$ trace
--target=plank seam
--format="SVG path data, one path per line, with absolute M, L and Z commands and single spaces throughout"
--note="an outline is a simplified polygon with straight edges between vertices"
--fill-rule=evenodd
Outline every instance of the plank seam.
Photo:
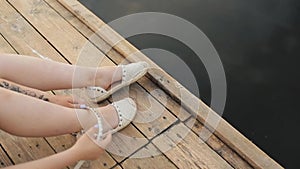
M 56 155 L 58 153 L 55 149 L 45 137 L 42 138 L 45 140 L 45 141 L 54 152 Z M 70 169 L 70 167 L 68 166 L 65 168 Z M 53 92 L 52 90 L 51 92 Z M 65 150 L 64 149 L 64 151 L 65 151 Z
M 106 53 L 103 53 L 103 52 L 94 42 L 90 41 L 88 37 L 86 36 L 76 27 L 63 16 L 58 12 L 60 11 L 58 11 L 50 5 L 47 1 L 43 0 L 47 5 L 51 8 L 60 16 L 68 23 L 80 34 L 87 40 L 102 53 L 110 60 L 115 64 L 116 64 L 118 63 L 114 62 L 114 60 L 109 57 Z M 92 31 L 92 29 L 86 25 L 88 29 Z M 102 38 L 97 35 L 97 36 L 103 40 L 103 42 L 105 42 Z M 82 21 L 78 19 L 79 21 L 85 25 Z M 68 9 L 67 9 L 63 6 L 65 9 L 69 11 Z
M 27 19 L 17 8 L 16 9 L 14 5 L 7 0 L 6 0 L 9 5 L 25 20 L 40 36 L 45 40 L 46 40 L 46 41 L 55 51 L 59 53 L 62 58 L 68 63 L 71 64 L 71 62 L 56 48 L 42 33 Z
M 233 149 L 226 143 L 221 140 L 218 136 L 213 133 L 211 134 L 213 135 L 219 140 L 227 147 L 233 152 L 241 159 L 247 164 L 251 167 L 254 168 L 254 166 L 252 165 L 246 160 L 238 153 Z M 196 121 L 203 125 L 203 127 L 204 127 L 209 130 L 200 120 L 193 116 L 189 117 L 188 119 L 184 120 L 183 124 L 187 127 L 190 128 L 193 133 L 198 136 L 198 132 L 197 134 L 193 129 L 189 127 L 186 123 L 187 122 L 193 118 L 195 118 Z M 223 156 L 209 144 L 205 141 L 204 141 L 208 146 L 218 154 L 219 154 L 220 157 L 227 162 L 230 166 L 234 168 L 234 166 L 227 160 L 226 160 L 224 156 Z M 193 127 L 192 125 L 191 127 Z
M 12 159 L 2 145 L 1 143 L 0 146 L 0 147 L 8 158 L 13 165 L 15 165 L 14 161 Z
M 124 169 L 123 166 L 122 166 L 119 164 L 115 164 L 115 165 L 110 168 L 110 169 L 114 169 L 119 166 L 121 169 Z
M 11 46 L 13 45 L 6 39 L 2 33 L 0 33 L 1 37 L 3 37 L 3 38 L 12 49 L 18 54 L 19 54 L 18 51 L 13 47 L 15 46 Z
M 121 161 L 119 162 L 121 166 L 121 163 L 125 162 L 130 157 L 136 153 L 141 150 L 148 145 L 151 144 L 166 157 L 167 160 L 168 158 L 169 162 L 170 162 L 175 166 L 178 168 L 176 164 L 165 155 L 165 153 L 161 152 L 159 149 L 152 141 L 156 138 L 160 136 L 160 134 L 159 134 L 155 136 L 149 139 L 150 138 L 145 137 L 148 141 L 148 143 L 138 149 L 132 153 L 127 157 Z M 162 133 L 166 131 L 178 124 L 182 122 L 178 119 L 176 121 L 166 128 L 159 133 Z M 139 128 L 138 130 L 140 131 Z

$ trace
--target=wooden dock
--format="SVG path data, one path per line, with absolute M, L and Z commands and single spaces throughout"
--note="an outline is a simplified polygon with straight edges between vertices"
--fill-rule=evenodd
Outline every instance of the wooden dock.
M 147 118 L 150 113 L 141 114 L 148 108 L 162 112 L 157 119 L 148 123 L 134 122 L 120 133 L 135 138 L 131 140 L 125 140 L 118 136 L 113 139 L 113 148 L 120 152 L 125 152 L 125 156 L 116 155 L 108 151 L 97 160 L 87 163 L 83 168 L 105 169 L 109 168 L 120 169 L 151 169 L 165 169 L 210 168 L 214 169 L 221 168 L 251 168 L 276 169 L 282 167 L 225 121 L 201 101 L 184 88 L 175 80 L 139 51 L 127 41 L 118 35 L 115 31 L 108 27 L 103 31 L 97 31 L 105 26 L 104 22 L 75 0 L 0 0 L 0 53 L 15 53 L 39 57 L 46 57 L 52 60 L 72 64 L 77 64 L 89 66 L 95 66 L 98 60 L 102 60 L 100 66 L 117 64 L 127 62 L 146 61 L 154 68 L 144 77 L 130 87 L 130 96 L 136 99 L 139 111 L 138 118 Z M 0 168 L 37 159 L 65 150 L 72 146 L 76 140 L 71 134 L 56 137 L 42 138 L 25 138 L 15 137 L 0 130 Z M 211 124 L 205 120 L 208 114 L 220 120 L 216 129 L 211 131 Z M 212 135 L 207 139 L 201 139 L 198 134 L 200 131 Z M 180 96 L 185 93 L 185 100 Z M 146 158 L 133 158 L 143 156 Z M 194 107 L 195 103 L 200 107 Z

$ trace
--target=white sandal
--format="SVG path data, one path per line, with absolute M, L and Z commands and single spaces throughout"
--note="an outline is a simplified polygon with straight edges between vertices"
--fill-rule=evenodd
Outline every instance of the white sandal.
M 119 119 L 119 123 L 117 127 L 111 131 L 111 134 L 115 133 L 123 129 L 130 124 L 130 123 L 134 118 L 137 112 L 137 108 L 135 102 L 130 98 L 126 98 L 124 99 L 113 103 L 110 105 L 113 105 L 118 115 Z M 90 110 L 97 119 L 97 123 L 98 133 L 96 134 L 89 135 L 92 140 L 93 140 L 98 146 L 103 139 L 104 139 L 106 134 L 103 134 L 103 127 L 102 118 L 99 114 L 95 108 L 91 108 L 89 107 L 86 109 Z M 77 165 L 73 168 L 76 169 L 80 169 L 80 168 L 84 163 L 86 161 L 82 160 L 77 163 Z M 85 129 L 83 130 L 87 131 L 87 129 Z
M 130 98 L 126 98 L 119 101 L 111 103 L 111 104 L 115 109 L 118 115 L 118 122 L 119 120 L 118 126 L 111 131 L 112 134 L 117 132 L 121 130 L 130 124 L 131 120 L 132 122 L 137 112 L 137 110 L 136 103 Z M 99 139 L 100 141 L 103 134 L 102 119 L 98 112 L 95 108 L 88 108 L 95 116 L 97 119 L 97 124 L 99 127 L 99 129 L 97 137 L 95 138 L 98 142 Z
M 117 132 L 128 126 L 133 120 L 134 119 L 137 112 L 137 110 L 136 103 L 130 98 L 126 98 L 117 102 L 112 103 L 111 105 L 113 105 L 116 110 L 118 114 L 119 119 L 119 123 L 117 127 L 116 128 L 112 130 L 112 134 Z
M 117 66 L 122 68 L 122 78 L 121 83 L 113 87 L 109 90 L 108 91 L 104 89 L 101 87 L 95 87 L 89 86 L 91 87 L 86 87 L 86 91 L 89 98 L 96 102 L 100 102 L 104 100 L 117 91 L 126 86 L 128 86 L 133 83 L 135 82 L 147 73 L 149 66 L 146 62 L 136 62 L 138 63 L 133 63 L 126 65 L 121 65 Z

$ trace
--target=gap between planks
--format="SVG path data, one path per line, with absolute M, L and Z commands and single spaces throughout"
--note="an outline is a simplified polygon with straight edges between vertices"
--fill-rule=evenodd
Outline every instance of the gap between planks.
M 237 131 L 229 124 L 225 120 L 221 119 L 219 125 L 216 129 L 216 134 L 224 141 L 229 145 L 244 158 L 250 163 L 254 166 L 258 168 L 282 168 L 281 166 L 268 156 L 251 142 L 242 135 Z M 61 3 L 83 22 L 106 41 L 125 57 L 127 57 L 131 54 L 138 51 L 138 50 L 125 40 L 113 30 L 106 26 L 103 21 L 98 18 L 84 7 L 77 1 L 73 0 L 59 0 L 60 4 Z M 213 116 L 217 117 L 217 114 L 214 112 L 198 99 L 199 100 L 195 102 L 200 102 L 202 112 L 197 112 L 199 111 L 195 109 L 187 102 L 181 100 L 190 110 L 197 114 L 201 122 L 205 122 L 205 117 L 209 114 L 213 114 Z M 159 76 L 154 71 L 151 75 L 160 85 L 166 89 L 171 86 L 166 83 L 158 81 Z M 169 93 L 175 97 L 180 100 L 178 93 L 168 90 Z M 101 29 L 105 26 L 105 31 L 106 35 L 96 32 Z M 148 61 L 149 59 L 140 52 L 138 56 Z M 172 83 L 175 80 L 167 75 L 166 74 L 165 78 L 171 79 Z M 110 37 L 114 37 L 114 38 L 118 40 L 111 40 Z M 190 100 L 195 100 L 195 97 L 191 97 Z M 201 114 L 205 111 L 207 114 Z M 130 58 L 134 60 L 138 58 Z

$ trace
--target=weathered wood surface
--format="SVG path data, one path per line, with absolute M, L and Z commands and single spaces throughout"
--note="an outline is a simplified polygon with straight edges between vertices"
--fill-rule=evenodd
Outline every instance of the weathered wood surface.
M 253 168 L 245 161 L 235 152 L 229 147 L 225 144 L 218 138 L 214 135 L 210 133 L 212 132 L 210 131 L 201 124 L 198 120 L 194 118 L 190 118 L 190 119 L 186 121 L 186 125 L 190 128 L 196 133 L 200 133 L 201 132 L 209 134 L 211 134 L 211 135 L 205 142 L 214 150 L 228 162 L 233 168 L 242 169 L 248 169 Z
M 246 168 L 251 168 L 250 164 L 257 168 L 270 165 L 269 157 L 265 156 L 267 163 L 253 162 L 261 153 L 249 160 L 249 152 L 245 149 L 237 151 L 240 147 L 239 141 L 245 141 L 240 139 L 241 135 L 222 119 L 223 129 L 217 129 L 216 135 L 214 135 L 204 142 L 198 137 L 197 132 L 204 127 L 198 121 L 193 127 L 191 115 L 198 115 L 198 119 L 203 123 L 207 114 L 213 112 L 199 100 L 186 91 L 192 102 L 200 103 L 200 109 L 196 109 L 191 103 L 183 101 L 179 102 L 178 83 L 172 78 L 109 27 L 104 27 L 100 33 L 96 34 L 97 29 L 102 27 L 106 24 L 75 0 L 30 0 L 26 1 L 12 0 L 0 1 L 0 45 L 2 53 L 16 53 L 34 56 L 72 64 L 96 67 L 137 61 L 138 56 L 157 68 L 141 79 L 135 84 L 131 85 L 129 95 L 137 101 L 138 107 L 137 121 L 135 121 L 120 133 L 115 135 L 110 149 L 123 153 L 123 157 L 112 153 L 106 153 L 98 160 L 87 163 L 84 167 L 91 168 L 145 168 Z M 56 137 L 35 139 L 19 138 L 1 132 L 0 164 L 4 166 L 25 162 L 65 150 L 74 144 L 75 138 L 70 135 Z M 129 94 L 121 90 L 118 95 L 109 100 L 113 101 L 119 97 L 125 97 Z M 151 119 L 153 114 L 159 117 L 152 121 L 146 123 L 139 121 L 146 118 Z M 129 136 L 134 139 L 124 140 L 121 134 Z M 234 141 L 227 136 L 233 131 Z M 89 104 L 96 107 L 102 106 L 90 103 Z M 10 150 L 12 144 L 17 148 Z M 151 156 L 146 158 L 137 158 L 135 157 Z M 137 54 L 129 57 L 133 52 Z M 244 145 L 248 147 L 248 142 Z M 58 93 L 62 91 L 54 91 Z
M 166 74 L 161 75 L 161 71 L 160 71 L 158 66 L 152 62 L 144 55 L 140 52 L 133 46 L 108 26 L 99 18 L 89 11 L 76 0 L 58 0 L 62 4 L 81 20 L 114 49 L 124 57 L 131 61 L 143 60 L 153 64 L 150 64 L 158 69 L 150 72 L 151 78 L 159 84 L 163 89 L 177 100 L 179 100 L 185 107 L 187 109 L 198 117 L 201 122 L 206 124 L 209 129 L 214 126 L 214 122 L 206 121 L 209 114 L 214 119 L 219 119 L 220 121 L 217 128 L 215 130 L 216 135 L 220 138 L 233 149 L 236 151 L 246 160 L 252 165 L 257 168 L 282 168 L 281 166 L 268 156 L 256 146 L 236 130 L 233 127 L 220 117 L 200 100 L 193 95 L 188 91 L 182 87 L 178 91 L 178 84 L 173 78 Z M 186 93 L 187 99 L 182 101 L 181 96 L 182 92 Z M 195 109 L 194 103 L 199 104 L 199 108 Z
M 175 125 L 166 132 L 162 134 L 158 137 L 153 140 L 153 144 L 157 146 L 160 151 L 164 152 L 171 161 L 176 164 L 176 166 L 183 169 L 186 168 L 232 168 L 227 162 L 223 160 L 221 156 L 216 153 L 208 153 L 213 150 L 198 137 L 192 132 L 184 124 L 180 123 Z
M 6 167 L 12 165 L 13 165 L 12 161 L 11 161 L 5 152 L 3 148 L 2 150 L 2 146 L 0 144 L 0 168 Z
M 161 153 L 154 145 L 150 143 L 134 154 L 133 156 L 146 157 L 144 158 L 136 158 L 138 159 L 130 158 L 128 159 L 122 163 L 122 167 L 125 169 L 139 168 L 148 169 L 153 169 L 157 168 L 166 169 L 176 169 L 177 167 L 168 159 L 163 156 L 165 155 L 159 154 L 161 155 L 152 156 L 153 152 Z

